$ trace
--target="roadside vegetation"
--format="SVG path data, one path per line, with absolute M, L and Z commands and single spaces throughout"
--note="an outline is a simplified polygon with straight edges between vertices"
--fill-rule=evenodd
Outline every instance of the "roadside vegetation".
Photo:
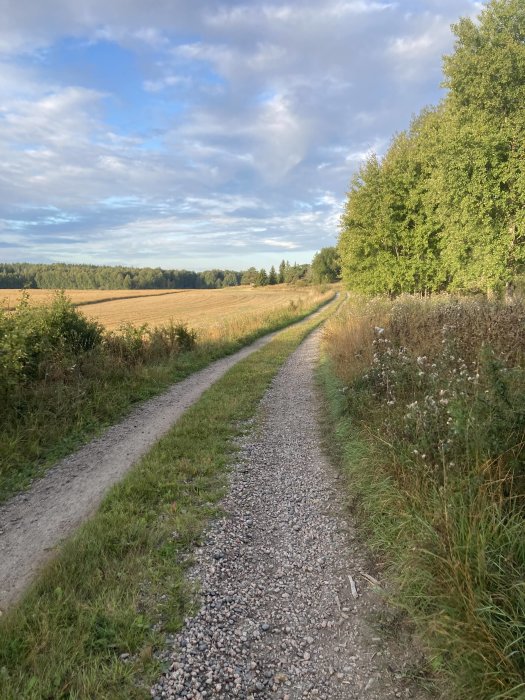
M 282 328 L 302 318 L 333 296 L 333 290 L 318 290 L 298 299 L 292 293 L 287 304 L 273 311 L 269 309 L 262 313 L 240 314 L 226 324 L 216 326 L 213 333 L 197 332 L 185 324 L 171 321 L 156 327 L 128 324 L 110 332 L 75 308 L 63 293 L 58 293 L 52 303 L 35 306 L 24 296 L 14 311 L 0 311 L 0 401 L 2 405 L 0 416 L 0 502 L 26 486 L 51 463 L 94 435 L 103 427 L 111 424 L 127 411 L 133 403 L 156 394 L 168 385 L 207 365 L 213 360 L 231 353 L 265 333 Z
M 150 697 L 149 688 L 163 670 L 155 651 L 165 649 L 165 634 L 178 630 L 192 607 L 192 594 L 184 575 L 191 561 L 189 557 L 226 486 L 227 467 L 236 448 L 234 438 L 242 433 L 244 422 L 251 417 L 275 373 L 304 337 L 332 313 L 331 307 L 315 317 L 285 331 L 260 350 L 236 365 L 204 394 L 140 463 L 109 493 L 95 517 L 79 529 L 47 567 L 18 606 L 0 618 L 0 697 L 4 700 L 92 700 L 126 700 Z
M 322 374 L 331 397 L 336 430 L 356 507 L 362 513 L 371 541 L 386 563 L 394 597 L 418 625 L 438 678 L 448 683 L 443 697 L 465 700 L 525 700 L 525 306 L 522 298 L 525 267 L 525 108 L 525 3 L 521 0 L 488 0 L 477 18 L 464 18 L 452 27 L 456 41 L 443 66 L 445 95 L 440 104 L 419 114 L 406 131 L 396 134 L 384 156 L 371 155 L 352 179 L 342 219 L 338 246 L 343 282 L 355 296 L 345 319 L 334 321 L 326 338 L 327 361 Z
M 367 538 L 386 565 L 385 576 L 394 599 L 416 623 L 439 681 L 446 683 L 445 697 L 466 700 L 516 700 L 525 698 L 525 304 L 506 304 L 481 297 L 457 298 L 446 296 L 424 299 L 405 296 L 394 300 L 353 298 L 343 313 L 329 322 L 325 335 L 326 360 L 322 372 L 352 500 L 365 525 Z

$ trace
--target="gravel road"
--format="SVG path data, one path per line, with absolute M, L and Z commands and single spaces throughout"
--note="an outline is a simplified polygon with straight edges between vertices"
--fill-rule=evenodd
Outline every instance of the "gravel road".
M 109 488 L 123 476 L 206 390 L 238 362 L 267 344 L 277 333 L 271 333 L 230 356 L 217 361 L 173 386 L 165 393 L 139 405 L 123 420 L 70 456 L 62 460 L 42 478 L 35 481 L 30 490 L 15 497 L 0 507 L 0 613 L 16 601 L 41 567 L 53 554 L 56 547 L 95 511 Z
M 316 698 L 327 700 L 425 698 L 424 694 L 404 678 L 421 656 L 406 637 L 394 642 L 372 622 L 385 614 L 385 607 L 364 574 L 370 575 L 367 552 L 355 537 L 338 478 L 324 454 L 318 421 L 319 402 L 313 377 L 320 337 L 318 332 L 309 337 L 282 368 L 262 402 L 258 416 L 241 445 L 241 451 L 232 469 L 230 490 L 223 502 L 224 516 L 211 524 L 204 542 L 197 551 L 191 575 L 200 587 L 200 611 L 188 620 L 162 656 L 170 669 L 151 690 L 153 699 L 279 699 Z

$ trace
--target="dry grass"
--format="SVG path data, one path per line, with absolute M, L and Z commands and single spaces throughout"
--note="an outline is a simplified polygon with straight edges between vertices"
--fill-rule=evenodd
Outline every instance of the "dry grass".
M 232 326 L 242 322 L 244 328 L 250 317 L 286 309 L 291 303 L 308 306 L 319 293 L 309 288 L 299 288 L 281 285 L 277 287 L 256 288 L 246 287 L 238 287 L 214 290 L 187 290 L 174 294 L 162 296 L 147 295 L 139 299 L 126 299 L 104 302 L 87 306 L 83 311 L 91 319 L 98 321 L 109 330 L 114 330 L 123 324 L 139 325 L 145 323 L 151 326 L 158 326 L 166 323 L 173 319 L 200 331 L 206 330 L 206 336 L 214 340 L 214 335 L 221 335 L 225 323 Z
M 390 574 L 397 585 L 398 601 L 415 619 L 428 646 L 430 664 L 450 680 L 444 696 L 453 700 L 525 700 L 525 588 L 522 575 L 525 568 L 524 520 L 525 506 L 525 305 L 520 301 L 510 305 L 484 299 L 445 296 L 428 299 L 404 297 L 394 300 L 351 300 L 344 314 L 329 323 L 324 343 L 336 378 L 327 378 L 337 419 L 335 433 L 342 443 L 349 488 L 368 525 L 367 541 L 389 562 Z
M 170 295 L 182 293 L 186 290 L 161 290 L 157 289 L 145 290 L 103 290 L 93 289 L 85 290 L 73 289 L 71 290 L 65 290 L 67 296 L 75 306 L 79 306 L 96 303 L 107 302 L 122 299 L 133 299 L 139 297 Z M 47 304 L 53 301 L 56 291 L 52 289 L 30 289 L 26 290 L 14 289 L 2 289 L 0 292 L 0 309 L 9 310 L 13 310 L 18 304 L 24 292 L 28 295 L 31 304 Z
M 147 324 L 151 327 L 164 325 L 173 319 L 199 331 L 206 340 L 237 337 L 251 328 L 259 327 L 266 316 L 271 312 L 286 311 L 292 304 L 292 308 L 305 308 L 315 303 L 323 294 L 317 289 L 309 287 L 297 287 L 289 285 L 279 285 L 272 287 L 238 287 L 204 290 L 67 290 L 66 294 L 76 306 L 83 306 L 82 311 L 88 318 L 99 322 L 108 330 L 116 330 L 123 325 L 131 324 L 137 326 Z M 21 299 L 21 290 L 1 290 L 0 295 L 0 308 L 13 309 Z M 49 303 L 55 295 L 54 290 L 28 290 L 30 303 Z

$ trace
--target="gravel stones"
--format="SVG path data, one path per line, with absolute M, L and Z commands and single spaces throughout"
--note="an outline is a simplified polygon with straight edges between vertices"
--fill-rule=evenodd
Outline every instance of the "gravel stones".
M 366 623 L 370 613 L 383 606 L 360 573 L 366 570 L 366 553 L 356 545 L 344 507 L 344 495 L 322 450 L 317 415 L 318 404 L 313 377 L 319 341 L 319 332 L 309 337 L 283 366 L 264 398 L 250 434 L 242 440 L 240 453 L 232 471 L 230 491 L 223 502 L 225 516 L 211 523 L 204 545 L 197 550 L 192 577 L 200 583 L 200 609 L 194 617 L 187 619 L 171 651 L 165 654 L 172 662 L 169 670 L 150 691 L 154 699 L 227 700 L 239 697 L 246 700 L 316 698 L 323 700 L 378 699 L 400 697 L 424 697 L 403 682 L 400 672 L 412 650 L 401 656 Z M 353 597 L 350 579 L 356 582 L 358 598 Z

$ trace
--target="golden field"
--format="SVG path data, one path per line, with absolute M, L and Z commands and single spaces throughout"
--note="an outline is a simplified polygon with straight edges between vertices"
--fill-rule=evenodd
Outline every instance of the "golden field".
M 268 314 L 283 312 L 290 308 L 305 309 L 331 296 L 332 290 L 323 292 L 315 288 L 286 285 L 277 285 L 268 287 L 251 287 L 245 286 L 205 290 L 66 290 L 67 295 L 75 305 L 82 306 L 81 310 L 88 318 L 96 320 L 109 330 L 116 330 L 124 324 L 159 326 L 172 320 L 184 323 L 211 339 L 220 335 L 235 336 L 248 326 L 258 326 Z M 0 290 L 1 308 L 13 308 L 20 298 L 21 290 Z M 54 294 L 53 290 L 29 289 L 29 300 L 34 303 L 50 302 Z
M 127 298 L 132 298 L 148 296 L 157 296 L 177 293 L 184 290 L 161 290 L 157 289 L 145 290 L 99 290 L 95 289 L 83 290 L 73 289 L 64 291 L 75 305 L 80 306 L 87 304 L 97 303 Z M 0 308 L 4 309 L 11 310 L 18 304 L 24 290 L 29 296 L 31 303 L 40 304 L 49 303 L 57 292 L 51 289 L 30 289 L 26 290 L 14 289 L 0 289 Z

